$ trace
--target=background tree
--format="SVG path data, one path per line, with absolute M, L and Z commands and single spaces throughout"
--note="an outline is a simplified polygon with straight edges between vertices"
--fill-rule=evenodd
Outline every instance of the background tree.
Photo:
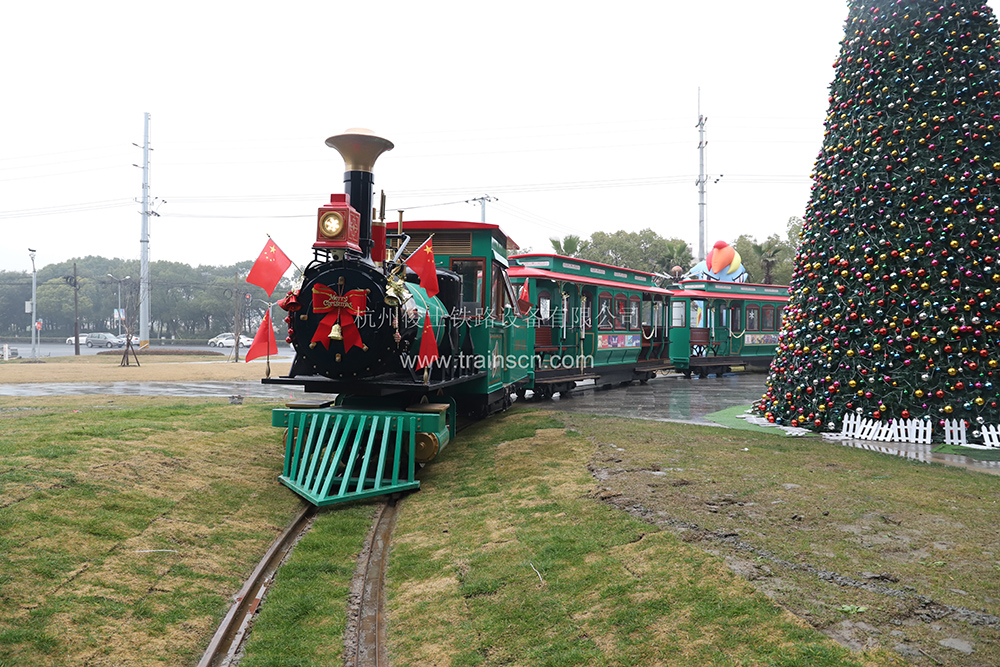
M 620 231 L 612 233 L 596 232 L 587 240 L 582 242 L 577 257 L 584 259 L 655 273 L 668 273 L 672 267 L 678 265 L 686 270 L 693 265 L 693 256 L 687 243 L 681 240 L 664 238 L 647 228 L 637 232 Z
M 25 313 L 25 303 L 31 299 L 31 274 L 24 272 L 0 271 L 0 335 L 14 335 L 25 331 L 30 335 L 29 327 L 31 318 L 30 313 Z
M 239 310 L 244 332 L 255 332 L 271 299 L 258 287 L 244 283 L 253 261 L 248 260 L 229 266 L 192 266 L 175 262 L 152 262 L 150 266 L 151 298 L 150 337 L 208 338 L 223 331 L 233 331 L 237 296 L 243 299 Z M 37 311 L 43 323 L 42 336 L 62 337 L 72 335 L 74 328 L 73 287 L 66 282 L 76 262 L 79 288 L 80 332 L 102 331 L 117 332 L 118 325 L 113 316 L 118 305 L 119 278 L 121 282 L 123 308 L 131 303 L 127 310 L 131 320 L 123 323 L 123 328 L 138 332 L 138 293 L 140 268 L 138 261 L 90 256 L 40 267 L 38 271 Z M 0 334 L 6 337 L 30 337 L 30 315 L 24 313 L 24 305 L 31 297 L 31 274 L 23 272 L 0 272 Z M 275 293 L 274 302 L 292 287 L 294 278 L 283 278 Z
M 775 421 L 834 430 L 848 411 L 873 419 L 961 419 L 973 425 L 1000 422 L 996 387 L 1000 365 L 999 230 L 996 217 L 1000 209 L 1000 143 L 996 143 L 1000 105 L 996 23 L 992 10 L 980 1 L 958 0 L 942 5 L 914 0 L 852 0 L 832 88 L 823 145 L 814 169 L 812 195 L 806 210 L 780 342 L 758 411 Z
M 550 242 L 555 253 L 567 257 L 575 257 L 579 250 L 581 241 L 580 237 L 576 235 L 567 235 L 561 240 L 556 237 L 551 237 Z
M 776 234 L 772 234 L 762 242 L 758 242 L 755 236 L 744 234 L 739 236 L 732 246 L 740 253 L 744 267 L 748 270 L 748 282 L 767 284 L 787 284 L 791 276 L 793 265 L 792 259 L 796 249 L 787 241 Z

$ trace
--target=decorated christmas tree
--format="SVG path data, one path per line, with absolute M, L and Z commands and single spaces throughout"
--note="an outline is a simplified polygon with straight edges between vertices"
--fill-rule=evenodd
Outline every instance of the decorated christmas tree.
M 830 93 L 823 145 L 812 175 L 813 185 L 795 263 L 780 341 L 767 382 L 767 392 L 754 408 L 774 422 L 822 430 L 836 430 L 847 412 L 874 420 L 925 419 L 936 425 L 952 419 L 966 420 L 974 437 L 980 424 L 1000 424 L 1000 271 L 1000 64 L 997 60 L 997 29 L 993 12 L 983 1 L 849 0 L 849 15 Z

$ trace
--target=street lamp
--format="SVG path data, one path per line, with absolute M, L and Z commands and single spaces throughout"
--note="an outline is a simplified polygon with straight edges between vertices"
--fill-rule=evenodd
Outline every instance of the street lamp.
M 121 311 L 121 293 L 122 283 L 129 280 L 131 276 L 127 276 L 123 279 L 119 279 L 108 272 L 107 276 L 118 282 L 118 307 L 117 311 L 118 329 L 118 335 L 120 336 L 122 332 L 121 329 L 121 322 L 123 318 Z
M 36 276 L 35 257 L 36 251 L 29 248 L 29 254 L 32 264 L 32 290 L 31 313 L 32 353 L 32 358 L 37 361 L 38 357 L 36 349 Z

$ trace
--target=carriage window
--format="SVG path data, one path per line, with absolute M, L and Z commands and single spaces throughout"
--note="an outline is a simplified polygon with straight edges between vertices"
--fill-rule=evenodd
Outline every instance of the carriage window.
M 629 302 L 629 330 L 640 330 L 640 298 L 637 296 L 631 296 Z
M 677 302 L 672 302 L 671 307 L 671 327 L 686 327 L 686 312 L 687 304 L 682 301 Z
M 731 332 L 735 334 L 741 333 L 742 325 L 741 309 L 737 306 L 735 306 L 730 309 Z
M 775 312 L 773 307 L 765 307 L 761 309 L 761 330 L 768 331 L 773 331 L 775 328 Z
M 462 290 L 461 303 L 462 316 L 471 317 L 481 316 L 483 312 L 484 259 L 451 259 L 450 269 L 459 274 L 462 280 Z
M 549 292 L 544 291 L 539 292 L 538 303 L 538 315 L 539 323 L 546 326 L 551 326 L 552 322 L 551 303 L 551 298 Z
M 748 306 L 746 309 L 746 330 L 751 331 L 759 331 L 759 308 L 756 306 Z
M 652 317 L 652 301 L 644 301 L 642 304 L 642 324 L 646 326 L 651 326 L 653 322 Z
M 777 327 L 775 328 L 780 328 L 782 323 L 782 319 L 784 310 L 781 306 L 776 309 L 776 323 Z
M 706 305 L 704 300 L 691 300 L 691 327 L 707 327 L 707 312 Z
M 612 311 L 612 298 L 610 294 L 606 293 L 601 293 L 598 299 L 598 328 L 602 330 L 610 330 L 614 328 L 614 319 Z
M 616 330 L 627 329 L 627 298 L 622 294 L 615 296 L 614 327 Z

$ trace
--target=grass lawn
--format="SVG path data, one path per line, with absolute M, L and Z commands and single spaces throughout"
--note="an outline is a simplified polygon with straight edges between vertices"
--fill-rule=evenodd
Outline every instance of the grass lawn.
M 389 563 L 389 636 L 392 665 L 781 665 L 1000 665 L 1000 527 L 996 476 L 900 459 L 811 438 L 517 408 L 469 428 L 422 472 L 422 490 L 403 499 Z M 276 479 L 281 469 L 280 432 L 270 426 L 270 402 L 249 400 L 237 407 L 226 400 L 93 396 L 5 400 L 0 409 L 0 666 L 193 665 L 198 659 L 235 591 L 300 504 Z M 357 503 L 323 511 L 282 570 L 255 625 L 243 667 L 339 665 L 350 578 L 372 515 L 374 503 Z M 213 364 L 175 364 L 170 380 L 190 380 Z M 119 368 L 88 359 L 75 364 L 113 375 Z
M 5 400 L 0 412 L 0 663 L 3 667 L 51 665 L 191 665 L 201 655 L 236 590 L 299 507 L 299 501 L 275 480 L 281 464 L 280 436 L 270 425 L 269 406 L 262 403 L 233 406 L 224 401 L 96 396 Z

